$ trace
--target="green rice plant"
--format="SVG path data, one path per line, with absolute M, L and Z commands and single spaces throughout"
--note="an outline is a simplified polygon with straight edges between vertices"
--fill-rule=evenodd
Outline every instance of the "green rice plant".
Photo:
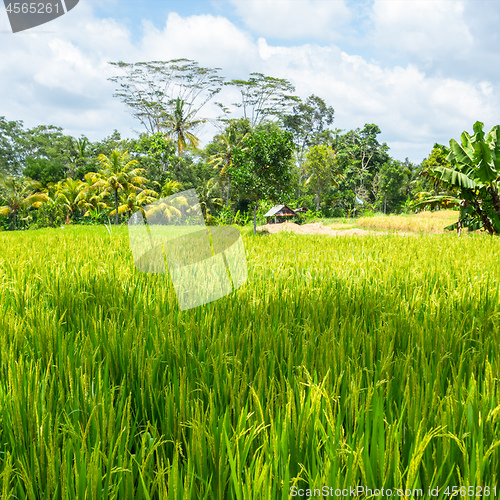
M 235 293 L 195 309 L 180 311 L 169 275 L 142 274 L 134 268 L 125 228 L 69 227 L 1 234 L 0 284 L 0 498 L 286 499 L 293 488 L 306 489 L 354 487 L 416 489 L 440 488 L 438 498 L 448 498 L 446 487 L 497 486 L 500 467 L 499 308 L 500 264 L 493 257 L 499 249 L 499 241 L 479 234 L 460 239 L 453 235 L 337 237 L 284 234 L 252 236 L 243 228 L 249 274 L 247 283 Z

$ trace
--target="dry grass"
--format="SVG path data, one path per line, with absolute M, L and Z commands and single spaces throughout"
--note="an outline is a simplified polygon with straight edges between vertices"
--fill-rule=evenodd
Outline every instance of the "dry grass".
M 404 231 L 420 233 L 448 233 L 444 228 L 458 220 L 458 211 L 450 210 L 442 210 L 433 212 L 424 211 L 417 214 L 405 215 L 391 215 L 387 216 L 383 215 L 371 217 L 362 217 L 356 221 L 358 227 L 382 230 L 387 230 Z

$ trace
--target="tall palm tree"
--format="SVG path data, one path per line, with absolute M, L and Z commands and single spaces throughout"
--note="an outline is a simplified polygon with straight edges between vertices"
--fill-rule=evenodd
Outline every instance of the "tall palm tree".
M 118 224 L 119 213 L 118 209 L 119 205 L 119 193 L 128 189 L 138 189 L 143 187 L 147 181 L 143 176 L 145 169 L 139 168 L 139 164 L 137 160 L 130 160 L 127 152 L 121 153 L 115 149 L 108 158 L 104 153 L 99 155 L 98 160 L 101 166 L 101 170 L 96 174 L 90 177 L 94 181 L 91 187 L 93 189 L 99 189 L 112 195 L 114 199 L 114 205 L 115 225 Z
M 167 116 L 166 122 L 158 124 L 162 127 L 166 129 L 166 135 L 167 139 L 174 139 L 177 144 L 178 155 L 182 156 L 185 149 L 189 146 L 196 148 L 200 145 L 200 140 L 191 132 L 188 130 L 197 128 L 201 123 L 205 123 L 206 119 L 194 119 L 195 111 L 186 112 L 184 108 L 185 103 L 184 100 L 177 98 L 175 101 L 175 106 L 172 114 Z
M 37 208 L 41 206 L 47 199 L 47 194 L 39 192 L 41 185 L 39 182 L 28 179 L 23 179 L 10 176 L 0 178 L 0 187 L 3 192 L 0 197 L 4 200 L 4 205 L 0 207 L 0 215 L 11 215 L 13 219 L 13 229 L 17 229 L 17 221 L 18 215 L 22 213 L 30 207 Z
M 233 157 L 236 149 L 241 148 L 243 141 L 250 135 L 247 133 L 242 136 L 234 129 L 229 127 L 225 133 L 221 134 L 217 137 L 221 143 L 222 149 L 218 154 L 212 156 L 212 158 L 209 164 L 213 164 L 214 168 L 220 168 L 220 175 L 222 179 L 227 179 L 226 206 L 229 207 L 231 180 L 229 173 L 230 168 L 233 166 Z M 244 148 L 241 150 L 245 150 L 248 148 Z

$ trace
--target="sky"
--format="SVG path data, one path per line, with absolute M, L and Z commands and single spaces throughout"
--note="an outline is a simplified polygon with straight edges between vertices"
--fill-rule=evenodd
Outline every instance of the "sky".
M 246 79 L 252 71 L 289 80 L 295 87 L 295 94 L 305 100 L 311 94 L 317 95 L 336 111 L 332 128 L 348 131 L 374 122 L 382 129 L 378 141 L 387 143 L 392 158 L 419 163 L 429 155 L 434 143 L 447 144 L 479 120 L 489 129 L 500 122 L 500 2 L 496 0 L 82 0 L 66 14 L 44 25 L 18 33 L 12 34 L 5 9 L 0 4 L 0 115 L 9 120 L 22 120 L 27 128 L 42 124 L 62 127 L 65 133 L 78 137 L 84 135 L 94 141 L 108 136 L 116 129 L 126 138 L 146 131 L 114 94 L 115 84 L 107 79 L 120 73 L 109 61 L 133 62 L 185 58 L 198 62 L 200 66 L 221 68 L 220 74 L 228 79 Z M 205 145 L 217 129 L 208 124 L 197 133 Z M 217 107 L 209 103 L 200 112 L 203 117 L 217 117 Z M 232 99 L 228 93 L 219 95 L 216 100 Z

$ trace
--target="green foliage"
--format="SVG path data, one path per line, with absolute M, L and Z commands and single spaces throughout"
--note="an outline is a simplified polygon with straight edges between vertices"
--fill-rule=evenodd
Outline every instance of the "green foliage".
M 344 177 L 339 183 L 338 188 L 333 189 L 324 197 L 331 201 L 330 210 L 338 216 L 351 216 L 361 205 L 356 205 L 356 197 L 364 202 L 363 207 L 372 206 L 376 204 L 378 194 L 377 185 L 377 175 L 384 164 L 391 160 L 387 152 L 389 148 L 385 143 L 380 144 L 376 136 L 382 132 L 376 124 L 366 124 L 363 129 L 357 129 L 341 134 L 339 130 L 329 131 L 328 137 L 323 138 L 335 149 L 339 170 Z M 324 215 L 330 215 L 327 209 Z
M 498 183 L 500 176 L 500 126 L 494 126 L 486 135 L 483 130 L 484 126 L 482 122 L 476 122 L 473 127 L 474 132 L 472 136 L 463 131 L 460 144 L 454 139 L 450 139 L 450 148 L 441 147 L 448 153 L 447 160 L 451 165 L 443 165 L 429 167 L 426 174 L 435 179 L 440 185 L 453 192 L 460 201 L 460 218 L 456 225 L 450 228 L 460 230 L 462 226 L 467 226 L 471 231 L 482 227 L 492 234 L 500 234 L 500 197 Z
M 23 175 L 28 178 L 30 178 L 39 182 L 44 186 L 50 183 L 56 183 L 65 178 L 66 176 L 66 165 L 59 161 L 50 160 L 45 158 L 39 158 L 35 159 L 31 158 L 26 158 L 26 167 L 24 168 Z
M 374 185 L 377 195 L 377 206 L 382 208 L 383 213 L 394 212 L 398 210 L 403 205 L 408 197 L 407 193 L 412 172 L 410 168 L 403 163 L 398 161 L 393 160 L 384 163 L 375 176 L 374 181 Z
M 5 117 L 1 116 L 0 119 L 0 174 L 19 175 L 21 174 L 23 167 L 23 148 L 20 140 L 24 133 L 22 121 L 7 121 Z
M 322 193 L 327 190 L 333 185 L 338 186 L 338 179 L 344 180 L 338 169 L 338 164 L 335 152 L 333 149 L 325 145 L 317 145 L 310 147 L 306 155 L 306 160 L 304 166 L 305 173 L 307 177 L 305 185 L 311 188 L 316 198 L 316 211 L 320 211 L 320 198 Z
M 238 191 L 254 202 L 254 234 L 256 227 L 256 212 L 259 200 L 266 199 L 278 201 L 289 192 L 291 175 L 293 147 L 292 136 L 275 125 L 270 124 L 258 127 L 243 141 L 242 147 L 236 150 L 233 157 L 233 166 L 229 168 L 229 173 Z
M 167 115 L 159 125 L 161 129 L 166 129 L 166 140 L 175 140 L 178 155 L 182 156 L 184 151 L 189 147 L 195 149 L 199 147 L 200 141 L 190 130 L 196 129 L 201 124 L 207 121 L 204 119 L 195 119 L 195 111 L 187 112 L 185 108 L 185 102 L 178 98 L 175 101 L 175 106 L 171 113 Z
M 46 195 L 40 192 L 41 186 L 38 182 L 28 179 L 11 176 L 0 176 L 0 198 L 4 204 L 0 208 L 0 215 L 7 216 L 10 222 L 9 229 L 18 229 L 20 218 L 23 228 L 30 219 L 28 212 L 31 208 L 39 208 L 46 199 Z
M 145 169 L 147 178 L 152 182 L 157 182 L 162 184 L 173 175 L 173 172 L 179 170 L 178 165 L 183 161 L 175 155 L 175 146 L 172 140 L 167 140 L 162 132 L 158 132 L 152 135 L 142 134 L 134 151 L 139 155 L 135 158 L 139 161 L 141 167 Z
M 253 72 L 247 80 L 234 79 L 226 84 L 235 87 L 239 90 L 241 97 L 241 101 L 232 105 L 242 109 L 243 114 L 243 118 L 248 120 L 252 128 L 267 121 L 276 120 L 280 119 L 284 114 L 288 112 L 293 104 L 299 101 L 299 98 L 293 95 L 295 89 L 293 85 L 287 80 L 264 75 L 261 73 Z
M 283 115 L 282 119 L 285 130 L 292 132 L 297 150 L 299 168 L 301 168 L 303 161 L 306 148 L 318 142 L 327 125 L 333 124 L 334 114 L 334 109 L 326 105 L 323 99 L 314 95 L 310 95 L 304 103 L 300 101 L 292 107 L 292 114 Z
M 114 199 L 114 207 L 115 225 L 118 225 L 119 215 L 119 192 L 130 190 L 136 190 L 141 189 L 148 181 L 143 177 L 144 169 L 139 168 L 138 160 L 131 160 L 127 152 L 121 153 L 116 150 L 108 157 L 102 154 L 99 157 L 101 168 L 97 174 L 91 177 L 93 182 L 91 188 L 101 190 L 112 195 Z

